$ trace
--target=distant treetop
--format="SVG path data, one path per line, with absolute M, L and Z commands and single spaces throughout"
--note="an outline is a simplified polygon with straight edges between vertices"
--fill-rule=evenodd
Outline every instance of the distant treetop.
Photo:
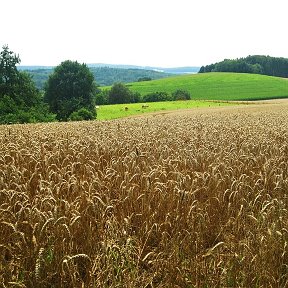
M 231 59 L 226 59 L 220 62 L 201 67 L 199 73 L 214 72 L 228 72 L 249 73 L 260 74 L 279 77 L 283 77 L 288 78 L 288 58 L 280 58 L 267 56 L 255 55 L 253 56 L 249 56 L 245 58 Z

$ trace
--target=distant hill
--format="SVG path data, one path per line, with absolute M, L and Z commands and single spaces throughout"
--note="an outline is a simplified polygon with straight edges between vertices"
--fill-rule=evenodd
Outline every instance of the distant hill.
M 125 83 L 138 81 L 139 78 L 159 79 L 173 76 L 173 74 L 156 71 L 153 70 L 135 69 L 109 68 L 111 67 L 89 67 L 95 78 L 97 85 L 104 86 L 111 85 L 116 82 L 120 82 Z M 24 69 L 27 73 L 31 75 L 38 89 L 43 89 L 45 83 L 48 79 L 49 75 L 53 72 L 53 68 L 41 68 L 39 69 Z
M 191 95 L 191 99 L 200 100 L 239 100 L 257 100 L 281 98 L 288 98 L 288 80 L 281 78 L 263 75 L 238 73 L 215 73 L 208 73 L 189 75 L 185 75 L 177 76 L 145 82 L 141 82 L 129 83 L 128 86 L 131 91 L 138 92 L 142 95 L 155 92 L 166 92 L 170 94 L 179 89 L 189 91 Z
M 247 73 L 251 73 L 260 74 L 279 77 L 283 77 L 288 78 L 288 58 L 283 58 L 266 56 L 258 55 L 250 56 L 245 58 L 231 59 L 226 59 L 220 62 L 201 67 L 199 73 L 216 72 L 226 72 Z
M 167 73 L 180 74 L 194 74 L 199 72 L 200 68 L 201 67 L 177 67 L 173 68 L 159 68 L 163 70 L 160 70 Z
M 173 67 L 169 68 L 165 67 L 147 66 L 126 65 L 112 64 L 106 64 L 99 63 L 95 64 L 88 64 L 88 67 L 108 67 L 112 68 L 131 69 L 135 69 L 150 70 L 162 72 L 175 74 L 198 73 L 200 69 L 201 68 L 196 66 L 178 67 Z
M 93 74 L 95 78 L 97 83 L 101 86 L 111 85 L 117 82 L 127 83 L 131 82 L 135 82 L 142 78 L 151 79 L 151 80 L 155 79 L 159 79 L 173 76 L 174 75 L 158 71 L 141 69 L 133 68 L 122 68 L 100 67 L 89 67 Z
M 49 70 L 54 68 L 56 66 L 26 66 L 20 65 L 16 67 L 18 68 L 16 69 L 23 71 L 39 70 Z
M 184 67 L 172 68 L 152 67 L 148 67 L 128 65 L 123 65 L 103 64 L 100 63 L 96 64 L 87 64 L 94 76 L 98 85 L 103 86 L 107 86 L 111 85 L 116 82 L 120 82 L 125 83 L 138 81 L 138 79 L 143 78 L 159 79 L 173 76 L 175 74 L 197 73 L 199 71 L 199 67 Z M 19 70 L 26 71 L 32 76 L 37 88 L 41 90 L 42 89 L 49 76 L 53 72 L 54 66 L 18 66 Z

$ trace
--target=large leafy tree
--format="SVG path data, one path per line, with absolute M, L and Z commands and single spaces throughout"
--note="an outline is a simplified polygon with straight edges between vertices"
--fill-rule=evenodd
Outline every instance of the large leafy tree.
M 109 104 L 117 104 L 133 102 L 132 100 L 131 102 L 132 94 L 128 87 L 127 87 L 122 83 L 115 83 L 109 92 Z
M 61 121 L 65 121 L 69 119 L 72 114 L 78 111 L 85 109 L 89 112 L 91 119 L 96 117 L 96 113 L 94 99 L 94 95 L 96 86 L 94 81 L 94 77 L 87 65 L 78 63 L 77 61 L 66 60 L 54 69 L 54 72 L 50 75 L 45 88 L 45 94 L 44 99 L 49 105 L 50 111 L 56 114 L 56 118 Z
M 9 47 L 6 45 L 1 49 L 3 49 L 0 53 L 0 97 L 6 95 L 11 95 L 15 94 L 15 90 L 14 92 L 15 87 L 18 83 L 20 74 L 17 69 L 16 65 L 20 63 L 20 59 L 18 55 L 15 54 L 11 51 L 9 51 Z
M 30 76 L 25 72 L 18 70 L 16 65 L 20 63 L 20 57 L 11 51 L 7 45 L 4 45 L 0 54 L 0 123 L 20 123 L 29 122 L 48 121 L 53 120 L 53 115 L 49 114 L 47 108 L 44 104 L 40 93 L 36 88 L 34 83 Z

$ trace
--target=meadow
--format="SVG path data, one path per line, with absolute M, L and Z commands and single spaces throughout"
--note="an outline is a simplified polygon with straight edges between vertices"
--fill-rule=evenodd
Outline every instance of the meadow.
M 171 94 L 177 89 L 181 89 L 189 91 L 191 95 L 191 99 L 198 100 L 215 100 L 234 101 L 259 100 L 281 98 L 288 98 L 288 81 L 287 79 L 263 75 L 238 73 L 200 73 L 202 74 L 184 75 L 157 80 L 131 83 L 126 85 L 134 92 L 138 92 L 142 95 L 154 92 L 161 91 Z
M 5 287 L 202 287 L 288 287 L 288 197 L 288 105 L 284 102 L 279 104 L 253 105 L 197 109 L 167 114 L 107 121 L 98 121 L 0 126 L 0 282 Z
M 108 120 L 126 117 L 139 115 L 143 115 L 145 113 L 161 112 L 166 113 L 164 112 L 183 109 L 196 109 L 206 107 L 215 107 L 233 105 L 237 105 L 234 103 L 230 103 L 218 101 L 206 101 L 189 100 L 185 101 L 172 101 L 160 102 L 138 103 L 120 104 L 108 105 L 104 105 L 98 106 L 97 111 L 97 120 Z

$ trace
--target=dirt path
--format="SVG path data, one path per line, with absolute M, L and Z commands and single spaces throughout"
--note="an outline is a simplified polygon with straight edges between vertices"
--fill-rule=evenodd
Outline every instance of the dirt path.
M 195 114 L 212 113 L 228 113 L 234 111 L 234 112 L 241 111 L 250 113 L 266 110 L 270 110 L 277 106 L 283 108 L 288 109 L 288 98 L 286 99 L 279 99 L 265 100 L 256 102 L 237 102 L 237 104 L 231 106 L 209 107 L 185 109 L 174 110 L 160 111 L 130 116 L 126 118 L 150 117 L 169 115 L 186 115 L 191 113 Z

